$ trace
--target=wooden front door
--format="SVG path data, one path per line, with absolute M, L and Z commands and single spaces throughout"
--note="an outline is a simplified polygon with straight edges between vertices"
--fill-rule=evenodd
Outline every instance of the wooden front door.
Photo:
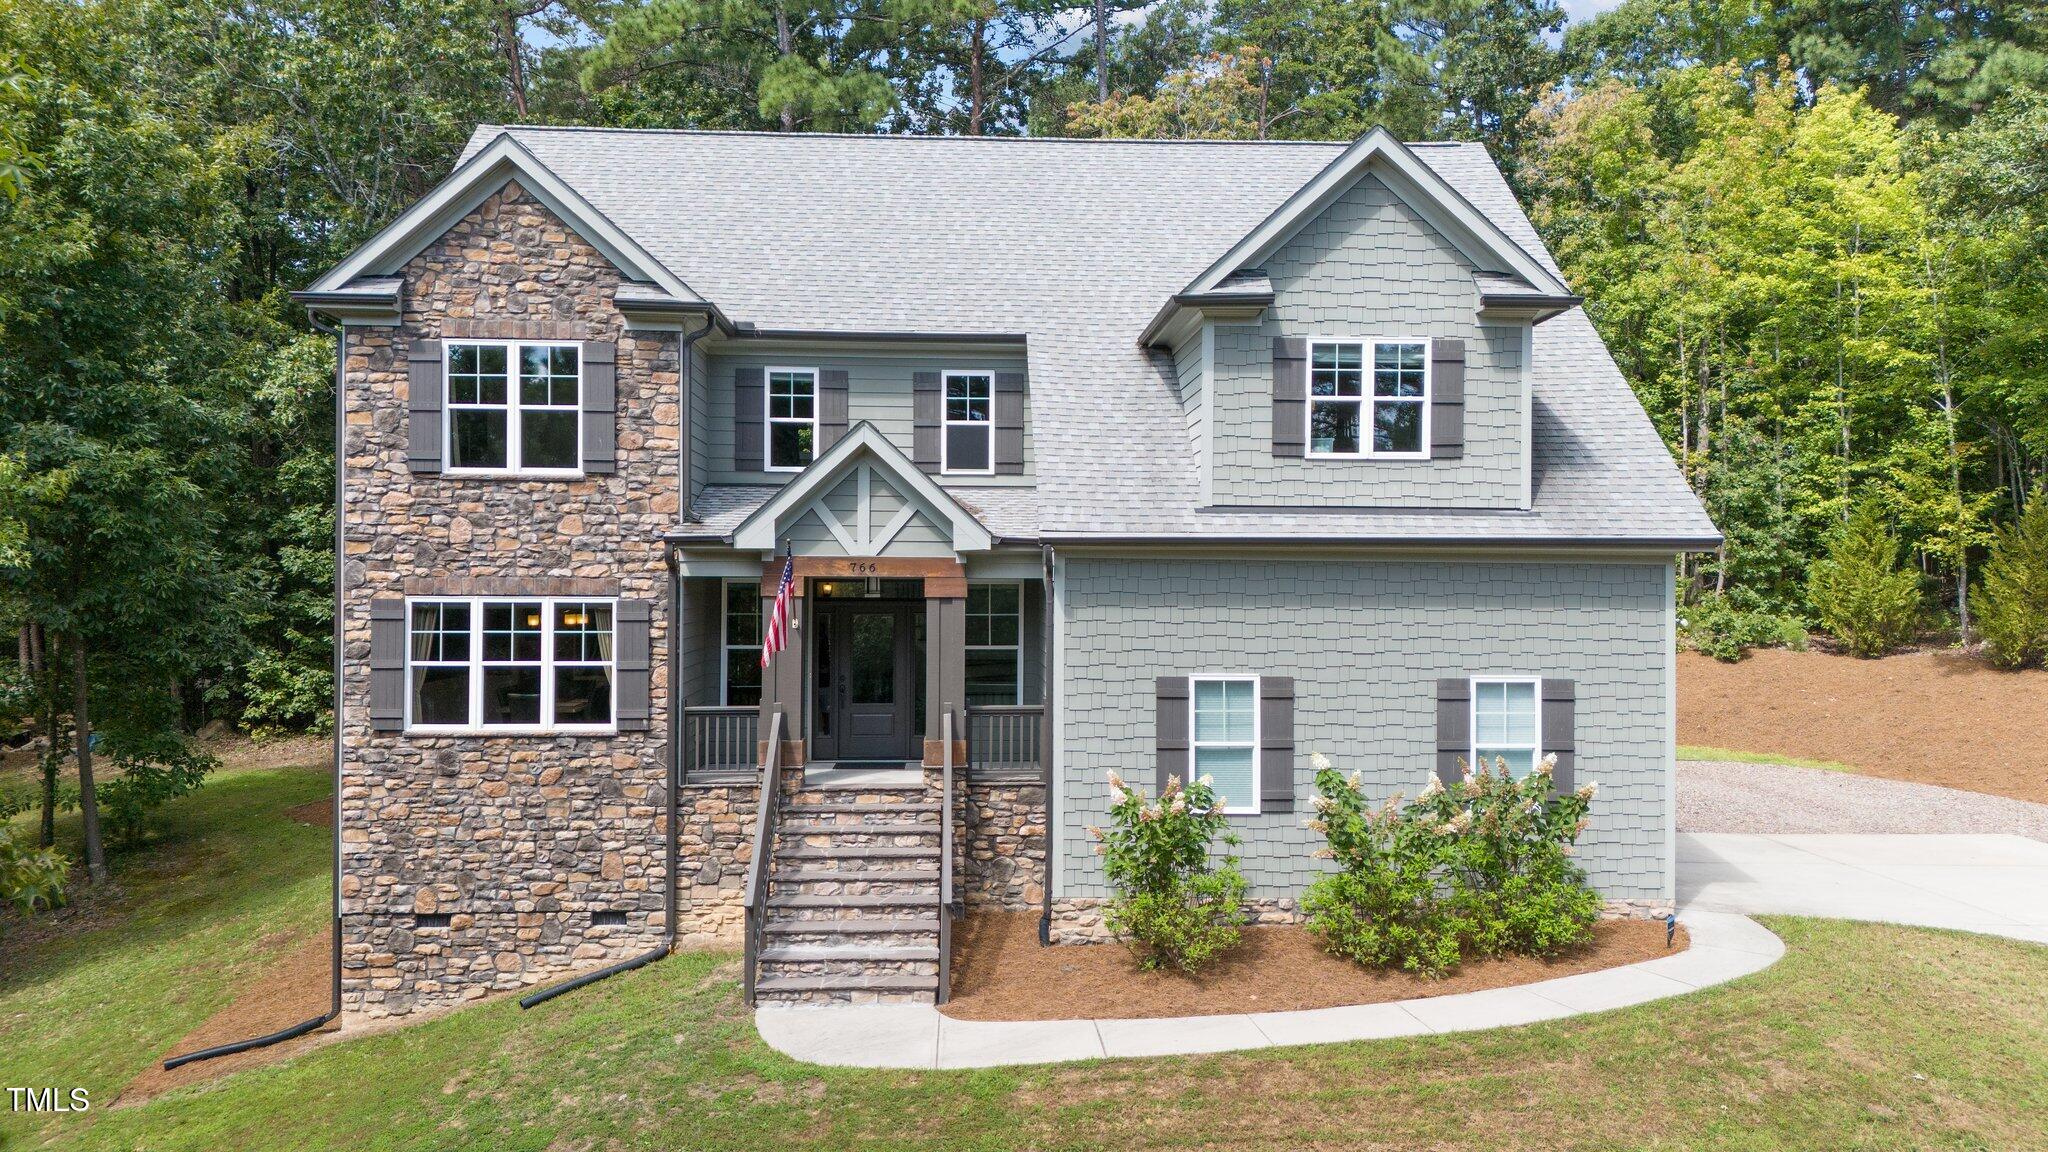
M 900 761 L 913 758 L 913 744 L 921 753 L 921 734 L 914 731 L 917 656 L 914 631 L 919 604 L 896 601 L 820 601 L 822 622 L 820 636 L 817 733 L 814 754 L 820 760 L 855 761 Z

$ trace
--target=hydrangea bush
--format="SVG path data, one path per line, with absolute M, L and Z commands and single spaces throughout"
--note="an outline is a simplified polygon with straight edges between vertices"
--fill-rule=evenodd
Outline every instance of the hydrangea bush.
M 1594 794 L 1592 784 L 1564 794 L 1553 790 L 1554 756 L 1545 758 L 1530 775 L 1516 780 L 1503 762 L 1464 768 L 1462 782 L 1448 789 L 1434 777 L 1412 804 L 1397 794 L 1373 808 L 1364 797 L 1360 773 L 1340 774 L 1322 754 L 1316 754 L 1316 815 L 1308 825 L 1324 835 L 1329 846 L 1319 854 L 1336 861 L 1339 870 L 1318 880 L 1303 898 L 1309 927 L 1331 952 L 1364 963 L 1437 976 L 1470 955 L 1551 955 L 1588 939 L 1602 904 L 1571 857 Z
M 1234 855 L 1212 856 L 1212 843 L 1235 847 L 1239 839 L 1227 830 L 1222 801 L 1208 776 L 1185 784 L 1175 777 L 1157 800 L 1149 801 L 1112 771 L 1108 777 L 1115 794 L 1108 828 L 1092 827 L 1114 893 L 1106 915 L 1107 926 L 1130 947 L 1145 969 L 1174 968 L 1190 973 L 1239 942 L 1246 883 Z

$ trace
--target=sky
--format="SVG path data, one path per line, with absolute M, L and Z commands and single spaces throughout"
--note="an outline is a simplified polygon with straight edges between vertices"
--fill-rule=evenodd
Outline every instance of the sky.
M 1574 23 L 1586 21 L 1599 14 L 1617 7 L 1620 0 L 1562 0 L 1562 5 L 1570 22 Z

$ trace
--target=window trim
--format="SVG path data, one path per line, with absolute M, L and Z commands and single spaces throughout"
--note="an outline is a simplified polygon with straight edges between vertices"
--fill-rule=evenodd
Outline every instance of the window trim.
M 1232 672 L 1211 672 L 1191 674 L 1188 681 L 1188 771 L 1191 779 L 1199 779 L 1200 773 L 1199 750 L 1204 747 L 1233 748 L 1244 746 L 1242 741 L 1197 741 L 1198 687 L 1203 682 L 1247 682 L 1252 688 L 1252 732 L 1249 740 L 1252 796 L 1247 806 L 1233 806 L 1226 795 L 1225 806 L 1221 810 L 1224 815 L 1260 815 L 1263 789 L 1262 756 L 1261 677 L 1256 674 Z
M 422 735 L 609 735 L 618 733 L 619 670 L 618 666 L 619 598 L 607 596 L 442 596 L 424 595 L 405 598 L 404 732 Z M 542 607 L 540 724 L 489 724 L 478 722 L 482 712 L 484 607 L 488 604 L 539 603 Z M 467 603 L 470 611 L 469 656 L 467 661 L 469 722 L 457 725 L 423 724 L 414 721 L 415 690 L 413 681 L 412 624 L 415 605 Z M 562 604 L 607 605 L 612 611 L 613 657 L 607 662 L 571 661 L 569 667 L 608 667 L 611 672 L 611 721 L 604 724 L 563 724 L 554 722 L 556 656 L 554 652 L 555 608 Z M 424 666 L 455 667 L 453 662 L 433 661 Z
M 1017 591 L 1018 642 L 1013 645 L 988 644 L 984 645 L 963 644 L 963 667 L 965 652 L 1014 650 L 1015 656 L 1016 678 L 1016 698 L 1008 706 L 1019 706 L 1023 704 L 1024 686 L 1023 667 L 1024 601 L 1022 580 L 972 580 L 968 582 L 969 590 L 977 586 L 993 587 L 1002 586 L 1014 587 Z
M 559 478 L 582 477 L 588 474 L 583 454 L 585 358 L 580 340 L 526 340 L 487 338 L 444 338 L 442 342 L 442 403 L 444 412 L 442 453 L 443 475 L 478 477 L 526 477 Z M 521 349 L 528 348 L 574 348 L 577 352 L 577 397 L 573 409 L 576 420 L 576 465 L 571 468 L 527 468 L 516 462 L 521 458 L 522 410 L 527 407 L 519 399 Z M 453 465 L 454 414 L 458 411 L 498 411 L 498 405 L 455 402 L 450 381 L 453 349 L 458 346 L 505 347 L 507 363 L 506 438 L 506 464 L 502 467 L 458 467 Z M 533 405 L 537 411 L 564 411 L 562 405 Z
M 1308 338 L 1304 380 L 1303 448 L 1305 459 L 1354 460 L 1431 460 L 1431 424 L 1434 375 L 1430 338 L 1414 336 L 1375 336 L 1355 337 L 1317 336 Z M 1421 409 L 1418 450 L 1412 452 L 1376 451 L 1373 447 L 1373 367 L 1377 346 L 1415 344 L 1423 348 L 1423 391 L 1418 398 L 1385 398 L 1417 403 Z M 1361 394 L 1356 400 L 1360 407 L 1360 449 L 1356 452 L 1319 452 L 1314 449 L 1313 414 L 1319 399 L 1313 391 L 1315 352 L 1318 345 L 1360 345 L 1362 349 L 1362 371 Z M 1322 401 L 1353 402 L 1350 397 L 1324 397 Z
M 996 372 L 992 369 L 948 369 L 941 372 L 939 437 L 940 441 L 940 474 L 959 476 L 992 476 L 996 474 L 996 456 L 994 408 Z M 950 418 L 948 401 L 950 382 L 957 377 L 986 377 L 988 384 L 989 420 L 985 422 L 955 421 Z M 953 426 L 985 428 L 988 434 L 988 463 L 985 469 L 954 468 L 950 463 L 950 437 L 947 432 Z
M 1541 677 L 1521 675 L 1475 675 L 1468 679 L 1468 725 L 1469 743 L 1466 751 L 1468 767 L 1476 772 L 1479 766 L 1480 737 L 1478 708 L 1479 702 L 1479 689 L 1481 685 L 1509 685 L 1526 684 L 1532 687 L 1532 698 L 1534 707 L 1531 770 L 1540 763 L 1544 754 L 1543 743 L 1543 694 Z M 1506 751 L 1517 751 L 1521 749 L 1500 745 Z
M 763 419 L 762 467 L 765 472 L 783 474 L 801 473 L 819 458 L 819 433 L 821 370 L 815 367 L 785 365 L 764 367 L 762 377 Z M 791 417 L 777 417 L 772 414 L 774 397 L 772 379 L 778 374 L 809 375 L 811 382 L 812 416 L 807 420 Z M 773 461 L 774 429 L 777 424 L 808 426 L 812 432 L 812 459 L 808 464 L 776 466 Z
M 726 577 L 719 580 L 720 659 L 719 668 L 719 699 L 721 707 L 752 707 L 748 705 L 735 705 L 729 702 L 729 689 L 730 654 L 735 647 L 759 652 L 764 645 L 733 645 L 730 641 L 729 622 L 729 587 L 735 584 L 754 584 L 758 593 L 759 579 Z M 756 620 L 761 616 L 759 602 L 757 598 Z M 765 691 L 765 676 L 761 687 Z

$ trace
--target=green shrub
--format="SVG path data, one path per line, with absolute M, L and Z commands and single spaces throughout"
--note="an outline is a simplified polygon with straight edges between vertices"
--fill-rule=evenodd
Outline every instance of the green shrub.
M 2018 522 L 1997 534 L 1984 567 L 1978 598 L 1976 623 L 1991 661 L 2008 669 L 2048 662 L 2048 489 L 2034 495 Z
M 145 837 L 150 816 L 165 803 L 195 791 L 218 764 L 217 759 L 174 735 L 107 740 L 107 749 L 118 775 L 98 787 L 97 796 L 102 821 L 113 839 L 130 844 Z
M 1584 872 L 1569 859 L 1583 830 L 1594 789 L 1591 783 L 1567 794 L 1553 792 L 1554 754 L 1520 780 L 1511 775 L 1504 761 L 1471 767 L 1459 787 L 1427 790 L 1416 806 L 1428 820 L 1460 827 L 1448 853 L 1455 906 L 1459 908 L 1474 950 L 1489 957 L 1505 954 L 1549 956 L 1589 939 L 1603 902 L 1587 885 Z
M 1105 872 L 1114 892 L 1105 920 L 1110 930 L 1130 947 L 1145 969 L 1174 968 L 1190 973 L 1239 942 L 1246 884 L 1234 855 L 1211 858 L 1212 841 L 1234 847 L 1239 839 L 1230 833 L 1208 776 L 1184 785 L 1172 779 L 1158 801 L 1148 802 L 1113 772 L 1108 776 L 1116 795 L 1107 829 L 1090 828 L 1105 859 Z
M 39 907 L 53 908 L 64 904 L 64 886 L 70 863 L 56 848 L 33 848 L 27 837 L 0 828 L 0 903 L 12 906 L 26 916 Z
M 1403 808 L 1398 794 L 1376 809 L 1366 804 L 1357 772 L 1346 778 L 1317 753 L 1315 816 L 1308 825 L 1324 834 L 1328 846 L 1318 854 L 1336 861 L 1339 871 L 1316 880 L 1302 898 L 1308 928 L 1330 952 L 1374 967 L 1396 967 L 1433 976 L 1457 965 L 1461 957 L 1461 940 L 1470 928 L 1447 899 L 1440 875 L 1449 862 L 1454 837 L 1415 806 Z
M 1899 565 L 1900 541 L 1887 527 L 1876 504 L 1865 504 L 1831 534 L 1826 555 L 1816 560 L 1809 571 L 1808 593 L 1824 627 L 1859 657 L 1876 657 L 1910 639 L 1918 625 L 1921 606 L 1919 575 Z
M 1550 956 L 1589 939 L 1603 902 L 1570 858 L 1594 793 L 1590 784 L 1572 793 L 1553 794 L 1554 757 L 1546 757 L 1535 772 L 1517 781 L 1504 767 L 1468 769 L 1461 784 L 1447 789 L 1434 779 L 1411 805 L 1396 795 L 1376 809 L 1366 803 L 1357 772 L 1346 778 L 1316 754 L 1317 816 L 1309 822 L 1329 843 L 1321 854 L 1336 861 L 1339 871 L 1315 881 L 1303 900 L 1309 928 L 1330 951 L 1362 963 L 1435 975 L 1455 966 L 1468 954 Z
M 1686 646 L 1716 659 L 1729 662 L 1739 661 L 1751 648 L 1776 647 L 1804 650 L 1807 640 L 1805 623 L 1797 618 L 1764 611 L 1746 611 L 1736 607 L 1724 595 L 1708 594 L 1684 607 L 1680 620 L 1680 639 Z

